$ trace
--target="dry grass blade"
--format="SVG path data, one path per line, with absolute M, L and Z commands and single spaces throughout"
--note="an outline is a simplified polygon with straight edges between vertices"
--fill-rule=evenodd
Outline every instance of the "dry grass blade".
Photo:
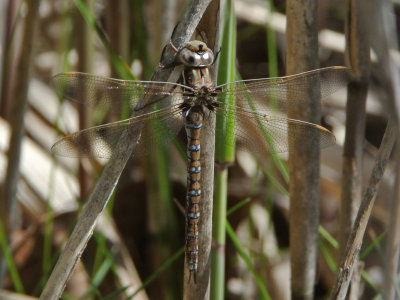
M 352 82 L 348 86 L 348 97 L 346 109 L 346 134 L 343 154 L 342 171 L 342 188 L 340 218 L 339 259 L 345 250 L 347 240 L 349 236 L 362 196 L 362 168 L 364 145 L 366 114 L 366 102 L 368 87 L 368 82 L 370 70 L 369 56 L 370 50 L 366 27 L 365 17 L 359 7 L 363 5 L 362 1 L 354 0 L 349 0 L 347 5 L 348 11 L 346 24 L 347 49 L 347 53 L 354 75 Z M 359 282 L 353 281 L 351 289 L 355 294 L 358 289 Z M 359 296 L 352 293 L 351 299 L 357 299 Z
M 9 149 L 8 150 L 8 160 L 7 171 L 0 197 L 0 217 L 7 233 L 12 231 L 15 225 L 16 219 L 16 192 L 19 175 L 22 141 L 24 130 L 24 118 L 28 101 L 27 97 L 29 77 L 29 72 L 31 64 L 31 58 L 34 32 L 38 14 L 39 0 L 31 1 L 27 5 L 27 11 L 23 31 L 23 35 L 21 43 L 21 51 L 17 59 L 16 74 L 15 72 L 16 84 L 12 92 L 13 102 L 11 124 L 12 131 Z M 6 264 L 2 257 L 0 263 L 0 285 L 3 282 L 6 268 Z
M 94 50 L 93 41 L 93 33 L 90 27 L 84 20 L 80 15 L 78 18 L 79 26 L 81 29 L 77 42 L 77 49 L 80 58 L 78 64 L 78 70 L 81 72 L 86 72 L 90 73 L 92 71 L 93 63 Z M 79 163 L 79 174 L 80 196 L 81 199 L 85 199 L 89 192 L 92 182 L 90 177 L 90 173 L 84 166 L 83 162 L 81 160 Z M 91 113 L 89 107 L 83 107 L 79 111 L 79 125 L 80 129 L 91 127 Z M 93 12 L 94 2 L 95 1 L 91 0 L 87 2 L 89 11 Z M 86 90 L 82 83 L 81 83 L 84 95 L 86 95 Z M 86 143 L 89 141 L 85 141 Z
M 366 23 L 369 40 L 371 47 L 376 54 L 377 60 L 376 66 L 373 70 L 381 85 L 380 91 L 386 101 L 384 102 L 387 113 L 399 129 L 400 127 L 400 97 L 398 67 L 398 63 L 393 53 L 398 53 L 398 35 L 397 28 L 395 24 L 395 9 L 393 5 L 390 1 L 382 1 L 374 0 L 359 6 L 368 19 Z M 397 225 L 400 215 L 400 210 L 399 191 L 398 184 L 396 184 L 389 215 L 390 217 L 388 224 L 388 235 L 386 251 L 386 260 L 385 281 L 384 290 L 386 299 L 394 299 L 398 285 L 395 279 L 398 275 L 399 243 L 399 228 Z M 399 158 L 397 155 L 397 166 L 399 166 Z M 399 176 L 399 170 L 397 170 L 397 181 Z
M 346 250 L 340 264 L 339 271 L 330 299 L 345 299 L 355 266 L 362 243 L 366 227 L 368 223 L 374 203 L 380 181 L 382 178 L 396 139 L 396 133 L 395 126 L 392 120 L 390 120 L 387 125 L 384 137 L 383 138 L 368 185 L 363 197 L 361 205 L 356 217 L 353 228 L 346 246 Z
M 392 198 L 392 202 L 389 219 L 387 236 L 386 257 L 387 261 L 385 273 L 385 284 L 384 288 L 385 294 L 386 299 L 395 299 L 396 291 L 398 284 L 396 280 L 398 272 L 399 258 L 399 251 L 400 222 L 400 197 L 399 199 L 400 191 L 400 153 L 398 150 L 396 156 L 397 170 L 395 182 L 394 194 Z M 400 150 L 400 144 L 398 138 L 395 148 Z

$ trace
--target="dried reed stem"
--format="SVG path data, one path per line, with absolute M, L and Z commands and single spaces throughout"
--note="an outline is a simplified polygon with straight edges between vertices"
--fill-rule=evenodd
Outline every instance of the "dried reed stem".
M 290 246 L 291 268 L 291 289 L 292 299 L 313 299 L 314 287 L 316 272 L 318 229 L 319 221 L 319 162 L 320 158 L 319 145 L 319 138 L 315 136 L 302 136 L 292 142 L 289 149 L 290 197 Z M 318 53 L 318 25 L 317 0 L 287 0 L 287 19 L 287 65 L 286 70 L 288 75 L 319 68 Z M 309 99 L 305 106 L 298 103 L 293 103 L 289 106 L 288 117 L 298 119 L 314 123 L 320 123 L 319 87 L 317 82 L 310 83 L 310 89 L 303 95 L 304 99 Z M 290 100 L 290 90 L 288 97 Z
M 362 243 L 366 227 L 368 223 L 379 185 L 380 181 L 382 178 L 396 139 L 396 130 L 393 120 L 389 120 L 375 163 L 367 188 L 363 196 L 363 199 L 356 217 L 353 228 L 348 240 L 345 252 L 340 264 L 339 271 L 334 288 L 330 297 L 331 300 L 338 299 L 345 299 L 355 266 L 358 260 L 358 256 Z
M 12 117 L 10 121 L 11 129 L 11 137 L 8 152 L 8 163 L 4 183 L 1 190 L 0 201 L 0 218 L 7 234 L 11 233 L 14 229 L 17 215 L 16 212 L 17 205 L 16 200 L 17 186 L 19 178 L 19 171 L 22 145 L 22 141 L 24 134 L 24 117 L 28 102 L 27 95 L 30 77 L 31 58 L 33 46 L 33 40 L 38 14 L 38 9 L 40 0 L 33 0 L 26 3 L 27 12 L 23 29 L 23 34 L 18 55 L 15 76 L 15 84 L 11 94 L 13 101 L 13 105 L 11 113 Z M 1 255 L 0 268 L 0 285 L 3 282 L 6 268 L 6 264 Z
M 370 50 L 366 26 L 365 19 L 360 8 L 364 3 L 358 0 L 347 0 L 347 7 L 346 31 L 347 45 L 346 54 L 354 75 L 352 81 L 348 86 L 348 97 L 346 111 L 346 134 L 344 146 L 343 157 L 341 208 L 339 219 L 340 227 L 339 243 L 340 247 L 339 252 L 339 259 L 344 252 L 347 241 L 352 228 L 355 217 L 362 198 L 362 166 L 364 147 L 365 125 L 366 113 L 365 115 L 369 75 L 369 56 Z M 358 299 L 359 283 L 353 280 L 361 278 L 359 276 L 353 278 L 352 286 L 349 299 Z

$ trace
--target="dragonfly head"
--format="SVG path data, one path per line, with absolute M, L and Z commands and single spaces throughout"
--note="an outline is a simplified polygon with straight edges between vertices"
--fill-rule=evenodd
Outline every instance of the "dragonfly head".
M 205 43 L 200 41 L 195 40 L 187 43 L 178 54 L 178 58 L 185 66 L 192 67 L 205 67 L 209 66 L 213 63 L 214 59 L 214 55 L 211 49 L 209 49 Z

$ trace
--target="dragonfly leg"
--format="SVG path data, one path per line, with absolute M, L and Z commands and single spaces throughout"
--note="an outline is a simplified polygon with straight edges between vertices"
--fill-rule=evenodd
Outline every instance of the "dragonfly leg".
M 189 275 L 189 279 L 188 281 L 190 282 L 193 274 L 193 281 L 196 285 L 197 281 L 196 276 L 197 273 L 196 270 L 191 270 Z
M 162 55 L 163 56 L 165 51 L 168 45 L 176 55 L 177 53 L 178 55 L 179 51 L 173 44 L 171 40 L 167 43 L 169 44 L 164 47 Z M 160 63 L 159 63 L 158 67 L 161 69 L 166 69 L 173 68 L 178 64 L 175 61 L 169 65 L 164 65 Z

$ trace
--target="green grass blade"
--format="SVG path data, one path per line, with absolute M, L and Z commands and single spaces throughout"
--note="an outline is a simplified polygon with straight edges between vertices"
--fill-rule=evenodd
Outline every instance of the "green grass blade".
M 320 239 L 319 242 L 319 248 L 328 265 L 329 268 L 334 274 L 337 270 L 337 266 L 336 261 L 332 256 L 329 250 L 324 241 Z
M 51 261 L 52 234 L 53 230 L 53 211 L 51 201 L 54 197 L 54 186 L 56 161 L 53 156 L 52 163 L 50 173 L 49 190 L 49 194 L 47 198 L 46 205 L 45 219 L 44 228 L 43 251 L 42 270 L 42 274 L 49 274 L 52 266 Z
M 146 159 L 148 167 L 148 179 L 147 186 L 149 191 L 147 197 L 149 209 L 149 218 L 151 223 L 150 227 L 155 239 L 158 254 L 154 261 L 155 268 L 171 256 L 176 248 L 180 244 L 175 233 L 179 231 L 177 221 L 176 208 L 172 197 L 172 193 L 169 178 L 169 149 L 164 147 L 163 139 L 167 136 L 171 136 L 173 132 L 170 132 L 169 127 L 161 120 L 155 119 L 150 121 L 152 133 L 155 140 L 160 142 L 156 144 L 156 151 Z M 172 288 L 174 284 L 174 278 L 175 270 L 168 269 L 160 282 L 161 286 L 165 293 L 165 299 L 177 299 L 177 291 Z M 175 139 L 175 136 L 169 138 Z
M 118 56 L 113 51 L 110 43 L 107 38 L 105 33 L 96 21 L 94 17 L 90 12 L 85 4 L 80 0 L 73 0 L 76 6 L 85 20 L 96 32 L 101 41 L 106 49 L 106 50 L 109 55 L 113 65 L 115 68 L 119 76 L 123 79 L 134 80 L 135 78 L 132 73 L 129 66 Z
M 319 248 L 323 255 L 327 263 L 330 270 L 334 273 L 337 271 L 337 266 L 336 259 L 332 257 L 331 253 L 328 248 L 325 242 L 326 241 L 329 245 L 335 249 L 338 249 L 339 245 L 335 238 L 332 236 L 330 234 L 324 227 L 320 225 L 318 228 L 319 234 L 319 243 L 318 241 Z
M 8 268 L 15 290 L 20 293 L 24 293 L 24 290 L 22 282 L 20 278 L 14 261 L 10 250 L 2 221 L 0 219 L 0 242 L 3 255 L 7 263 Z
M 226 230 L 229 236 L 237 250 L 242 259 L 244 260 L 249 270 L 254 277 L 254 278 L 259 289 L 261 295 L 261 299 L 266 299 L 271 300 L 271 298 L 266 288 L 262 279 L 257 273 L 253 265 L 249 256 L 244 250 L 240 244 L 239 240 L 236 236 L 234 231 L 228 221 L 226 224 Z
M 181 248 L 173 255 L 158 269 L 144 281 L 142 285 L 131 295 L 126 299 L 133 299 L 139 292 L 147 287 L 156 277 L 167 269 L 177 260 L 184 254 L 184 248 Z
M 257 126 L 261 130 L 263 137 L 267 144 L 269 149 L 269 153 L 271 156 L 273 161 L 283 177 L 288 184 L 289 180 L 289 174 L 287 166 L 284 160 L 280 156 L 275 149 L 274 141 L 273 140 L 268 132 L 265 128 L 262 123 L 255 104 L 250 94 L 249 93 L 246 97 L 249 106 L 252 112 L 254 112 L 253 118 L 256 120 Z M 239 81 L 242 79 L 240 75 L 236 69 L 236 77 Z M 269 96 L 273 99 L 273 95 Z
M 362 260 L 366 258 L 374 248 L 375 248 L 379 249 L 381 244 L 382 244 L 382 239 L 386 236 L 387 232 L 383 232 L 375 239 L 372 242 L 360 255 L 360 259 Z
M 100 265 L 95 273 L 91 279 L 91 283 L 94 287 L 98 287 L 104 279 L 111 268 L 113 263 L 113 262 L 107 259 L 105 259 L 101 265 Z
M 97 246 L 93 266 L 93 271 L 90 277 L 91 288 L 86 294 L 86 298 L 90 298 L 91 295 L 97 295 L 100 293 L 98 288 L 109 273 L 111 272 L 118 282 L 120 281 L 119 274 L 117 270 L 116 262 L 114 254 L 110 250 L 107 246 L 106 241 L 106 237 L 101 233 L 95 232 L 94 236 Z M 126 288 L 123 287 L 116 292 L 125 290 Z M 108 296 L 111 297 L 111 295 Z
M 121 295 L 127 290 L 128 286 L 124 286 L 126 287 L 122 287 L 116 291 L 105 297 L 104 296 L 103 300 L 121 299 L 120 298 L 119 296 Z
M 227 216 L 228 216 L 249 203 L 250 203 L 251 199 L 249 196 L 248 198 L 246 198 L 241 201 L 232 207 L 227 211 Z
M 328 241 L 328 242 L 334 249 L 338 249 L 339 247 L 339 245 L 335 238 L 322 226 L 319 226 L 318 229 L 320 237 L 323 237 L 324 239 Z
M 279 192 L 288 197 L 289 197 L 289 192 L 276 178 L 272 172 L 263 168 L 262 167 L 262 172 L 266 179 L 270 182 L 271 186 L 275 187 Z
M 267 38 L 268 58 L 269 77 L 277 77 L 278 75 L 278 62 L 277 47 L 276 42 L 275 33 L 272 27 L 268 25 L 266 25 Z M 274 10 L 273 1 L 271 0 L 266 0 L 267 4 L 269 8 L 269 13 L 271 16 Z
M 361 271 L 361 276 L 363 280 L 367 283 L 369 287 L 373 289 L 376 293 L 379 293 L 380 291 L 380 289 L 378 285 L 369 277 L 368 273 L 364 270 Z

